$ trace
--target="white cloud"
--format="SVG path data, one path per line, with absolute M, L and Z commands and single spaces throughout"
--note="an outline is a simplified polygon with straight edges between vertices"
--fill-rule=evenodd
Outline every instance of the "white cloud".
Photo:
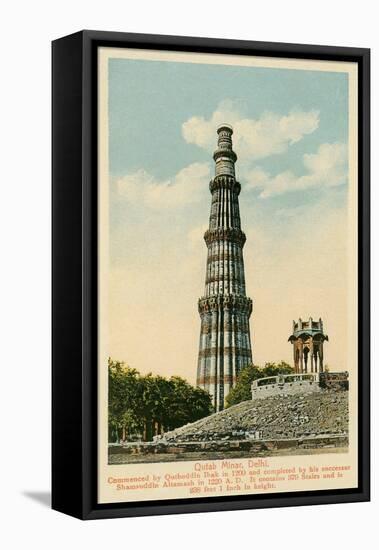
M 150 208 L 170 208 L 182 206 L 191 203 L 198 202 L 202 198 L 204 190 L 208 190 L 208 184 L 210 177 L 210 166 L 206 163 L 194 163 L 179 171 L 173 178 L 161 181 L 142 169 L 118 179 L 116 183 L 118 194 L 133 204 L 139 202 Z
M 346 183 L 348 170 L 347 163 L 347 148 L 345 144 L 341 143 L 326 143 L 319 146 L 316 154 L 303 154 L 303 164 L 307 173 L 301 176 L 296 176 L 292 171 L 288 170 L 273 176 L 259 167 L 257 167 L 247 173 L 247 187 L 255 189 L 260 189 L 260 198 L 266 198 L 279 195 L 290 192 L 318 187 L 333 187 Z
M 286 115 L 282 115 L 271 112 L 265 112 L 257 119 L 244 118 L 240 113 L 232 101 L 227 100 L 220 103 L 209 119 L 199 116 L 194 116 L 182 124 L 182 134 L 185 140 L 209 151 L 215 150 L 215 143 L 216 129 L 222 122 L 232 124 L 234 131 L 234 147 L 240 159 L 249 159 L 254 160 L 286 152 L 289 146 L 301 140 L 305 135 L 310 134 L 318 128 L 319 122 L 319 112 L 315 110 L 306 111 L 298 110 L 293 110 Z

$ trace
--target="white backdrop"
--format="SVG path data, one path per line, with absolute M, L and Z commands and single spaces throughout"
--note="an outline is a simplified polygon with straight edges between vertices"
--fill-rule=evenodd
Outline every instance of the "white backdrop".
M 232 548 L 290 546 L 294 549 L 338 548 L 373 547 L 379 508 L 375 491 L 377 458 L 374 452 L 373 503 L 354 504 L 101 521 L 84 523 L 52 511 L 48 508 L 50 477 L 50 102 L 50 40 L 84 28 L 91 29 L 233 38 L 257 40 L 372 47 L 373 90 L 377 92 L 378 68 L 376 54 L 379 42 L 374 1 L 364 0 L 359 2 L 322 0 L 313 3 L 299 0 L 253 2 L 241 0 L 197 1 L 185 2 L 168 0 L 131 2 L 111 0 L 54 1 L 9 2 L 2 9 L 0 110 L 1 154 L 0 247 L 2 260 L 0 273 L 1 373 L 1 430 L 0 541 L 5 540 L 4 548 L 78 548 L 83 545 L 94 549 L 111 547 L 170 548 Z M 373 213 L 378 208 L 377 160 L 373 154 Z M 378 122 L 374 104 L 373 115 L 373 153 L 377 147 Z M 373 239 L 378 231 L 378 216 L 373 215 Z M 378 276 L 378 258 L 373 256 L 373 277 Z M 375 430 L 379 399 L 374 399 L 373 408 Z M 378 301 L 378 289 L 373 288 L 374 314 Z M 374 333 L 373 358 L 378 347 Z M 373 361 L 374 387 L 376 362 Z

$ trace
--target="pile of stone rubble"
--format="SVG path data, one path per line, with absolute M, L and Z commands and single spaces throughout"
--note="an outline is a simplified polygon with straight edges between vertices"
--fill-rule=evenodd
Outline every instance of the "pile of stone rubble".
M 331 435 L 348 435 L 348 391 L 338 392 L 330 392 L 326 391 L 318 393 L 306 393 L 299 395 L 280 395 L 258 400 L 246 401 L 200 420 L 167 433 L 159 437 L 160 441 L 169 443 L 199 441 L 220 441 L 248 439 L 285 439 Z

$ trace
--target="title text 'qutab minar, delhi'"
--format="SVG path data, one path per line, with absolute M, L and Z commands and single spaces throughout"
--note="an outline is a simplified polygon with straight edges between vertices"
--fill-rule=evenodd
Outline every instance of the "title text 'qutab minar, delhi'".
M 215 176 L 210 183 L 210 189 L 212 196 L 209 228 L 205 233 L 204 237 L 208 250 L 205 287 L 204 296 L 199 300 L 198 307 L 201 319 L 201 325 L 197 377 L 197 385 L 210 393 L 215 411 L 223 410 L 226 397 L 233 386 L 241 369 L 252 362 L 252 356 L 249 320 L 252 310 L 252 300 L 246 296 L 243 251 L 246 238 L 241 226 L 238 197 L 241 187 L 235 176 L 235 163 L 238 157 L 232 148 L 232 138 L 233 130 L 231 126 L 224 124 L 218 128 L 218 146 L 213 156 L 215 163 Z

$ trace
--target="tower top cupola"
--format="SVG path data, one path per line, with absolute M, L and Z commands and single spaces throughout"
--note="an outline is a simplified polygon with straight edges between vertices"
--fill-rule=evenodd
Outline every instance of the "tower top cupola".
M 216 163 L 215 168 L 215 176 L 230 176 L 235 177 L 235 169 L 234 165 L 237 160 L 237 156 L 232 147 L 232 140 L 233 128 L 228 124 L 222 124 L 217 128 L 218 140 L 218 146 L 212 157 Z
M 310 373 L 324 372 L 323 360 L 324 362 L 324 352 L 323 348 L 324 342 L 329 340 L 328 336 L 324 333 L 324 328 L 322 319 L 314 320 L 311 316 L 307 320 L 303 320 L 299 317 L 298 321 L 293 321 L 293 330 L 288 340 L 293 345 L 294 361 L 294 367 L 295 373 L 308 373 L 310 364 Z

